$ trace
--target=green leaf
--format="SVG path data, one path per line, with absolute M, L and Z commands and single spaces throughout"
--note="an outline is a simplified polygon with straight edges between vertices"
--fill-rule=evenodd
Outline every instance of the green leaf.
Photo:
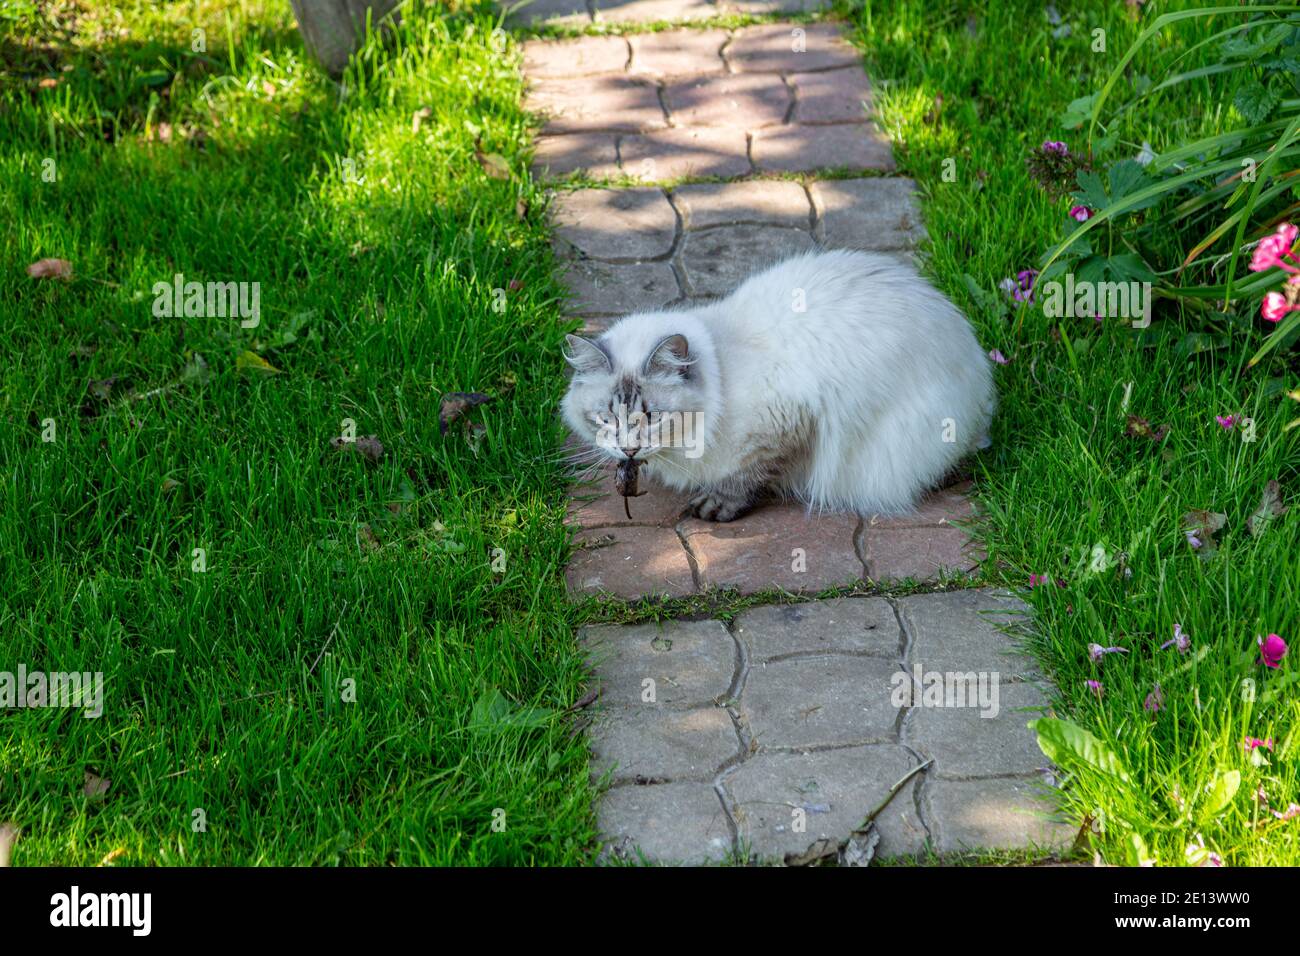
M 1078 129 L 1091 116 L 1097 93 L 1074 99 L 1069 105 L 1066 110 L 1059 118 L 1060 125 L 1067 129 Z
M 1202 823 L 1217 816 L 1227 809 L 1239 789 L 1241 781 L 1241 773 L 1237 770 L 1231 770 L 1218 775 L 1207 789 L 1207 796 L 1198 813 Z
M 1028 727 L 1036 732 L 1040 748 L 1047 757 L 1058 765 L 1065 765 L 1069 758 L 1076 759 L 1097 770 L 1125 782 L 1129 782 L 1130 778 L 1118 756 L 1090 732 L 1068 721 L 1056 718 L 1040 718 L 1029 723 Z
M 533 706 L 520 707 L 512 703 L 496 688 L 491 688 L 482 694 L 472 707 L 468 729 L 475 733 L 490 733 L 508 729 L 529 730 L 545 726 L 553 716 L 554 710 Z
M 1242 87 L 1234 97 L 1233 105 L 1246 121 L 1251 124 L 1257 124 L 1266 120 L 1280 100 L 1279 96 L 1263 83 L 1255 82 Z
M 1103 208 L 1108 204 L 1109 198 L 1100 176 L 1091 170 L 1080 170 L 1076 177 L 1079 187 L 1076 197 L 1081 203 L 1095 210 Z

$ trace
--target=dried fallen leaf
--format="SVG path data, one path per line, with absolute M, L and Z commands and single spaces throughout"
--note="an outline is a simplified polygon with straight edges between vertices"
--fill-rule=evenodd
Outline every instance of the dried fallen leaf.
M 840 856 L 840 865 L 848 867 L 865 867 L 869 865 L 874 857 L 877 846 L 881 838 L 878 830 L 873 823 L 868 823 L 865 829 L 857 830 L 852 833 L 843 846 Z
M 1149 421 L 1136 415 L 1127 415 L 1125 434 L 1130 437 L 1139 437 L 1148 439 L 1154 442 L 1160 442 L 1169 432 L 1169 425 L 1161 425 L 1153 429 Z
M 374 551 L 381 548 L 382 544 L 378 537 L 373 532 L 368 524 L 360 526 L 358 530 L 358 537 L 362 550 L 367 551 Z
M 332 438 L 329 443 L 331 447 L 337 451 L 350 451 L 360 454 L 372 463 L 377 462 L 383 456 L 385 448 L 375 434 L 350 440 L 339 437 Z
M 423 107 L 412 113 L 412 132 L 414 133 L 419 131 L 423 122 L 432 118 L 433 114 L 431 108 L 427 107 Z
M 111 785 L 111 779 L 106 778 L 102 778 L 86 770 L 84 777 L 84 783 L 83 792 L 86 797 L 92 799 L 103 797 L 107 792 Z
M 47 258 L 36 261 L 27 267 L 27 273 L 30 277 L 39 279 L 48 278 L 55 278 L 70 280 L 73 276 L 73 266 L 69 261 L 56 258 Z
M 261 89 L 267 97 L 273 97 L 277 91 L 276 87 L 270 80 L 264 80 L 261 85 Z
M 493 401 L 492 397 L 479 393 L 454 392 L 445 394 L 441 400 L 439 408 L 439 424 L 440 434 L 445 435 L 450 424 L 460 419 L 465 413 L 474 408 Z
M 510 179 L 511 173 L 508 161 L 498 153 L 486 153 L 476 147 L 475 156 L 480 165 L 488 176 L 495 179 Z
M 91 357 L 97 352 L 97 347 L 85 345 L 78 345 L 68 352 L 68 358 L 72 360 L 83 360 Z
M 122 379 L 118 376 L 110 376 L 109 378 L 98 380 L 91 380 L 88 386 L 87 393 L 80 407 L 80 414 L 86 418 L 95 418 L 104 410 L 102 406 L 106 405 L 112 400 L 114 389 Z
M 810 866 L 827 859 L 835 859 L 839 854 L 839 843 L 826 837 L 815 841 L 804 851 L 797 853 L 787 853 L 784 857 L 785 866 L 795 867 Z
M 1275 517 L 1282 515 L 1288 510 L 1287 506 L 1282 505 L 1281 498 L 1280 483 L 1276 480 L 1270 480 L 1265 487 L 1259 508 L 1247 519 L 1247 530 L 1250 535 L 1256 537 L 1263 533 L 1270 521 Z
M 162 482 L 161 489 L 162 493 L 166 494 L 172 492 L 181 485 L 176 479 L 168 478 Z
M 236 361 L 237 369 L 269 376 L 280 373 L 280 371 L 254 352 L 246 350 L 239 354 Z
M 1198 508 L 1183 515 L 1183 529 L 1189 545 L 1203 558 L 1208 558 L 1217 551 L 1217 544 L 1214 535 L 1226 525 L 1227 515 Z
M 126 848 L 119 847 L 113 850 L 102 858 L 98 865 L 100 867 L 112 866 L 116 860 L 127 853 Z
M 20 830 L 13 822 L 6 822 L 0 825 L 0 868 L 10 867 L 12 849 L 20 834 Z
M 528 199 L 520 198 L 517 202 L 515 208 L 515 213 L 518 220 L 522 221 L 526 220 L 530 209 L 530 205 Z
M 59 86 L 60 78 L 45 77 L 40 79 L 37 85 L 39 89 L 51 89 Z

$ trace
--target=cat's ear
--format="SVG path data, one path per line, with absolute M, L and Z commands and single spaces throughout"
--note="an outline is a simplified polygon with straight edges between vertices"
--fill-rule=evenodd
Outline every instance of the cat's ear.
M 609 355 L 600 344 L 592 340 L 570 334 L 565 336 L 568 349 L 564 354 L 566 360 L 577 372 L 612 371 L 612 363 Z
M 668 373 L 685 375 L 687 368 L 694 360 L 690 357 L 688 342 L 685 336 L 680 334 L 673 334 L 662 339 L 651 351 L 645 362 L 643 369 L 643 374 L 660 373 Z

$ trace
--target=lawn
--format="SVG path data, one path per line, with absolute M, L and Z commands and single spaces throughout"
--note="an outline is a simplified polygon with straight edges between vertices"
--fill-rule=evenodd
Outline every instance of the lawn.
M 1009 360 L 996 373 L 1002 403 L 991 450 L 979 464 L 990 580 L 1020 589 L 1037 611 L 1037 653 L 1059 686 L 1056 714 L 1091 732 L 1111 755 L 1067 766 L 1064 809 L 1094 831 L 1086 845 L 1110 862 L 1202 863 L 1213 852 L 1227 865 L 1300 864 L 1300 821 L 1276 818 L 1300 800 L 1294 654 L 1274 670 L 1261 665 L 1256 636 L 1277 634 L 1294 644 L 1300 625 L 1300 509 L 1292 508 L 1254 536 L 1246 529 L 1271 479 L 1280 481 L 1284 501 L 1294 496 L 1300 456 L 1300 430 L 1283 430 L 1299 409 L 1286 394 L 1300 383 L 1293 357 L 1245 366 L 1268 330 L 1254 301 L 1242 304 L 1239 317 L 1214 323 L 1176 302 L 1158 301 L 1152 328 L 1143 332 L 1122 321 L 1046 317 L 1041 307 L 1002 301 L 999 282 L 1041 264 L 1042 254 L 1064 236 L 1069 200 L 1050 197 L 1032 179 L 1025 161 L 1048 140 L 1083 153 L 1087 126 L 1070 129 L 1060 121 L 1072 101 L 1098 91 L 1130 45 L 1158 13 L 1192 7 L 1189 3 L 1151 5 L 1137 17 L 1120 2 L 1060 3 L 1057 23 L 1043 4 L 868 3 L 853 15 L 900 167 L 919 182 L 929 234 L 927 272 L 972 316 L 984 344 Z M 1107 130 L 1116 156 L 1137 156 L 1146 142 L 1157 155 L 1188 140 L 1245 126 L 1218 76 L 1207 75 L 1140 102 Z M 1130 62 L 1117 89 L 1118 103 L 1170 75 L 1214 64 L 1217 44 L 1201 42 L 1244 19 L 1223 17 L 1168 28 Z M 1227 516 L 1214 553 L 1190 546 L 1184 515 L 1203 509 Z M 1145 253 L 1179 262 L 1186 237 L 1169 234 Z M 1130 414 L 1148 422 L 1150 434 L 1128 434 Z M 1102 234 L 1118 248 L 1130 237 L 1118 226 Z M 1170 645 L 1176 625 L 1190 641 L 1185 654 Z M 1124 647 L 1093 662 L 1088 646 Z M 1220 242 L 1213 250 L 1226 260 L 1232 242 Z M 1295 193 L 1273 207 L 1285 213 Z M 1161 280 L 1187 283 L 1171 270 Z
M 571 863 L 584 855 L 593 836 L 585 746 L 560 713 L 581 696 L 582 666 L 559 576 L 567 553 L 556 402 L 562 388 L 561 327 L 539 195 L 522 172 L 529 138 L 514 47 L 493 36 L 488 6 L 411 17 L 389 49 L 371 48 L 339 87 L 306 60 L 286 2 L 0 4 L 0 295 L 6 306 L 0 385 L 2 667 L 104 673 L 103 718 L 62 709 L 0 711 L 0 817 L 22 822 L 15 864 L 290 864 Z M 214 315 L 160 317 L 155 284 L 182 281 L 259 283 L 259 321 Z M 495 398 L 439 434 L 440 397 L 463 390 Z M 50 256 L 72 263 L 72 279 L 28 277 L 27 265 Z M 384 454 L 374 456 L 329 444 L 345 434 L 377 437 Z

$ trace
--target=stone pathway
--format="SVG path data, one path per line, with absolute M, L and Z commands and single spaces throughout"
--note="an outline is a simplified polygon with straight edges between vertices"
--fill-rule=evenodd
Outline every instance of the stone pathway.
M 591 733 L 595 774 L 611 771 L 613 786 L 601 800 L 600 827 L 615 852 L 668 861 L 771 858 L 804 851 L 818 838 L 845 840 L 898 781 L 917 767 L 876 822 L 881 856 L 1053 842 L 1062 834 L 1028 812 L 1042 758 L 1018 708 L 1041 706 L 1044 690 L 1023 661 L 1010 663 L 1011 642 L 989 619 L 1019 609 L 1004 595 L 968 590 L 901 598 L 852 598 L 749 609 L 729 627 L 716 620 L 583 629 L 602 696 Z M 544 117 L 533 172 L 556 180 L 553 240 L 571 292 L 569 311 L 593 335 L 628 311 L 701 301 L 727 293 L 757 266 L 819 245 L 909 255 L 924 234 L 910 181 L 895 175 L 890 145 L 871 121 L 871 89 L 856 53 L 834 24 L 777 23 L 735 29 L 673 29 L 652 33 L 530 41 L 524 46 L 529 108 Z M 733 591 L 809 593 L 887 581 L 941 582 L 969 574 L 983 558 L 962 526 L 976 516 L 964 483 L 936 492 L 909 519 L 809 514 L 796 504 L 769 504 L 727 525 L 686 517 L 685 497 L 657 489 L 632 501 L 630 522 L 605 473 L 577 491 L 569 512 L 578 545 L 565 577 L 570 593 L 628 600 Z M 978 706 L 904 706 L 891 693 L 891 681 L 913 666 L 989 679 L 1002 700 L 996 716 L 981 718 Z M 540 0 L 532 16 L 641 21 L 695 19 L 727 7 L 702 0 Z M 782 0 L 730 4 L 754 12 L 781 8 Z
M 580 637 L 595 666 L 601 697 L 592 737 L 594 774 L 609 774 L 613 785 L 600 803 L 599 826 L 611 853 L 666 862 L 696 863 L 732 859 L 777 860 L 806 851 L 819 840 L 846 841 L 898 782 L 919 767 L 874 820 L 881 857 L 982 848 L 1060 846 L 1073 833 L 1048 819 L 1034 795 L 1045 787 L 1045 759 L 1024 724 L 1043 706 L 1045 689 L 1030 660 L 1016 654 L 1013 640 L 998 628 L 1022 622 L 1028 607 L 1003 593 L 969 590 L 900 598 L 847 598 L 755 608 L 741 613 L 730 627 L 718 620 L 585 628 Z M 955 675 L 939 703 L 918 689 L 916 699 L 899 697 L 905 688 L 930 686 L 933 674 Z M 983 677 L 982 697 L 972 691 Z

